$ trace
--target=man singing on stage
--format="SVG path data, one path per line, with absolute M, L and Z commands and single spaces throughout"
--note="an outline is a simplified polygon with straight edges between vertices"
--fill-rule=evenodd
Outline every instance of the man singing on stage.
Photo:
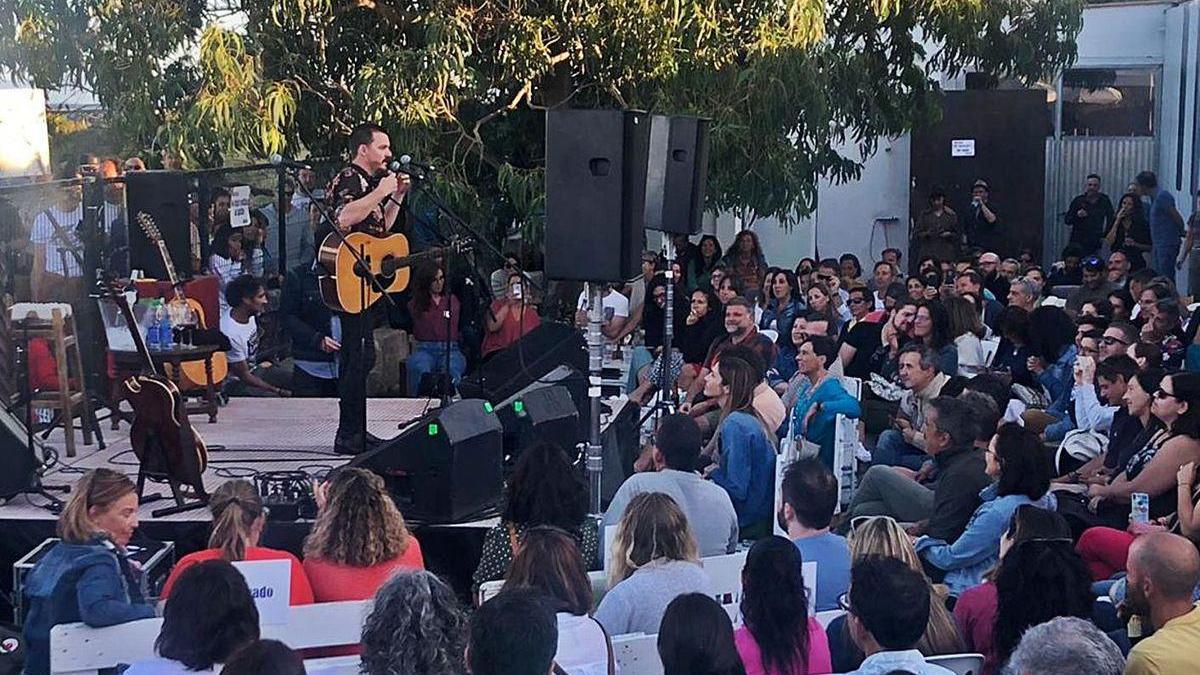
M 410 186 L 410 178 L 386 171 L 386 167 L 391 158 L 389 137 L 381 127 L 365 122 L 353 130 L 348 141 L 352 160 L 332 181 L 327 197 L 334 226 L 344 233 L 357 232 L 379 235 L 388 234 L 397 223 L 401 210 L 401 203 Z M 385 300 L 368 308 L 359 314 L 337 312 L 335 326 L 340 323 L 340 338 L 322 343 L 325 349 L 339 352 L 338 385 L 340 413 L 334 448 L 337 453 L 354 454 L 363 451 L 365 439 L 370 440 L 365 428 L 366 376 L 373 366 L 375 358 L 373 331 L 387 312 L 388 306 Z M 325 233 L 317 233 L 316 242 L 323 242 Z

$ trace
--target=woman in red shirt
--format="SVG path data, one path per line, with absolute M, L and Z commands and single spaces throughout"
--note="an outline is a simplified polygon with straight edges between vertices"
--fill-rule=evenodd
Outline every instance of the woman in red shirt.
M 425 568 L 419 543 L 408 530 L 401 514 L 386 491 L 382 478 L 362 468 L 344 468 L 336 471 L 328 482 L 317 487 L 316 494 L 320 511 L 305 545 L 303 565 L 318 602 L 370 599 L 394 572 L 401 569 L 417 570 Z
M 540 324 L 540 319 L 535 308 L 529 304 L 528 290 L 520 273 L 515 272 L 508 275 L 505 295 L 492 301 L 486 320 L 486 332 L 481 349 L 481 355 L 485 359 L 511 345 Z
M 193 565 L 208 560 L 221 559 L 233 562 L 239 561 L 286 560 L 291 561 L 290 605 L 310 604 L 314 601 L 313 592 L 300 561 L 290 553 L 258 546 L 266 519 L 266 512 L 260 497 L 252 484 L 245 480 L 237 479 L 224 483 L 210 496 L 209 505 L 213 517 L 209 548 L 184 556 L 173 568 L 163 588 L 162 599 L 166 599 L 180 574 Z

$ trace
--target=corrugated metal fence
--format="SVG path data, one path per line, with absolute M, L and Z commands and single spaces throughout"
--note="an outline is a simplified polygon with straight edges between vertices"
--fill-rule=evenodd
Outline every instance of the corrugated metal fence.
M 1115 209 L 1128 185 L 1140 171 L 1157 167 L 1157 140 L 1152 137 L 1066 137 L 1058 139 L 1051 137 L 1046 139 L 1046 169 L 1044 235 L 1044 258 L 1047 265 L 1058 259 L 1062 249 L 1069 240 L 1069 230 L 1063 219 L 1072 199 L 1083 191 L 1083 183 L 1088 174 L 1095 173 L 1102 177 L 1102 191 L 1111 197 Z

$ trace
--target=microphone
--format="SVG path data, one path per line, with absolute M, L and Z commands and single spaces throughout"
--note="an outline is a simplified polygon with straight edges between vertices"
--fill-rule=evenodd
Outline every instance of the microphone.
M 399 160 L 402 165 L 410 165 L 428 172 L 435 172 L 435 166 L 424 164 L 414 161 L 411 155 L 405 154 L 400 156 Z
M 270 155 L 269 163 L 274 166 L 297 170 L 310 170 L 313 168 L 309 164 L 288 158 L 278 153 Z

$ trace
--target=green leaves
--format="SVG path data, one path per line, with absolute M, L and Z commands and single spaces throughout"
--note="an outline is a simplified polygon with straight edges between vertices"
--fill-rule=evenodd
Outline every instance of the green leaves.
M 262 157 L 272 152 L 328 154 L 342 151 L 344 133 L 358 120 L 380 121 L 393 132 L 393 145 L 444 166 L 440 185 L 472 219 L 537 235 L 543 215 L 544 109 L 552 106 L 626 107 L 711 118 L 709 207 L 791 222 L 814 207 L 819 180 L 853 181 L 880 137 L 898 135 L 937 115 L 938 78 L 972 69 L 1033 82 L 1073 62 L 1083 0 L 240 0 L 222 12 L 200 0 L 0 0 L 0 64 L 41 87 L 79 82 L 95 90 L 109 113 L 108 123 L 131 148 L 166 142 L 194 165 Z

